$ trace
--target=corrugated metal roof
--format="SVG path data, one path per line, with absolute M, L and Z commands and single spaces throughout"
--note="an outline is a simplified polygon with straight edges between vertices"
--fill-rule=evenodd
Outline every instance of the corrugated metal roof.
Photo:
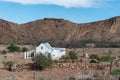
M 53 48 L 56 50 L 67 50 L 64 48 Z

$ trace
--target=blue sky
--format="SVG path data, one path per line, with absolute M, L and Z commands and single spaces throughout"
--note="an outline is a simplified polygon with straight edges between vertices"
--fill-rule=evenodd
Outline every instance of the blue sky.
M 120 16 L 120 0 L 60 0 L 62 1 L 58 0 L 0 0 L 0 19 L 2 19 L 10 21 L 21 24 L 21 23 L 25 23 L 31 21 L 38 20 L 36 19 L 51 18 L 63 18 L 67 20 L 69 20 L 73 22 L 80 23 L 84 23 L 96 21 L 107 19 L 116 16 Z

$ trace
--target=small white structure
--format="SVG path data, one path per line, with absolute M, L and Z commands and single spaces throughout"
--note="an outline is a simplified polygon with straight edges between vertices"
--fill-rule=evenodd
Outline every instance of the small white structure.
M 89 58 L 89 54 L 85 54 L 85 58 Z
M 30 59 L 34 56 L 35 50 L 30 50 L 32 51 L 28 51 L 24 52 L 24 59 Z
M 52 59 L 55 60 L 61 58 L 64 54 L 65 56 L 66 50 L 65 48 L 57 48 L 53 47 L 48 43 L 42 43 L 37 47 L 36 48 L 34 55 L 34 56 L 39 54 L 41 53 L 45 55 L 46 55 L 50 54 Z M 27 51 L 24 55 L 25 57 L 23 58 L 27 59 L 31 59 L 33 56 L 31 56 L 31 52 L 28 52 L 27 54 Z M 26 57 L 26 55 L 27 55 L 27 56 Z M 29 56 L 30 56 L 30 57 L 29 58 Z

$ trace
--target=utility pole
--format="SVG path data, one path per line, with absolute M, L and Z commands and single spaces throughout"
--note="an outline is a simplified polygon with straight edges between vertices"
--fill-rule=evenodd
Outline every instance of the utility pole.
M 112 70 L 113 59 L 112 59 L 110 63 L 110 67 L 109 71 L 110 75 Z
M 82 49 L 83 52 L 83 57 L 85 57 L 84 51 L 84 47 L 82 48 L 83 50 Z
M 33 80 L 35 80 L 35 74 L 34 67 L 35 69 L 35 64 L 33 64 Z

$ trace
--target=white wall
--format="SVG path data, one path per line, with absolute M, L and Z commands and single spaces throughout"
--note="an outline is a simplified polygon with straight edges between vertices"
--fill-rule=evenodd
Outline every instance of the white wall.
M 36 52 L 35 55 L 41 53 L 45 55 L 47 54 L 45 53 L 50 53 L 52 58 L 53 59 L 57 59 L 61 58 L 61 56 L 65 55 L 66 51 L 66 49 L 64 48 L 57 48 L 51 47 L 51 46 L 47 44 L 48 45 L 41 43 L 43 44 L 41 44 L 36 48 Z
M 51 53 L 52 50 L 47 48 L 47 47 L 42 44 L 40 45 L 36 48 L 36 54 L 41 53 Z M 42 48 L 41 49 L 41 47 L 42 47 Z
M 30 50 L 32 51 L 28 51 L 24 52 L 24 59 L 30 59 L 34 56 L 35 50 Z
M 65 51 L 60 52 L 62 51 L 60 50 L 58 50 L 54 49 L 51 54 L 53 60 L 54 59 L 58 59 L 62 57 L 64 54 L 65 56 Z

